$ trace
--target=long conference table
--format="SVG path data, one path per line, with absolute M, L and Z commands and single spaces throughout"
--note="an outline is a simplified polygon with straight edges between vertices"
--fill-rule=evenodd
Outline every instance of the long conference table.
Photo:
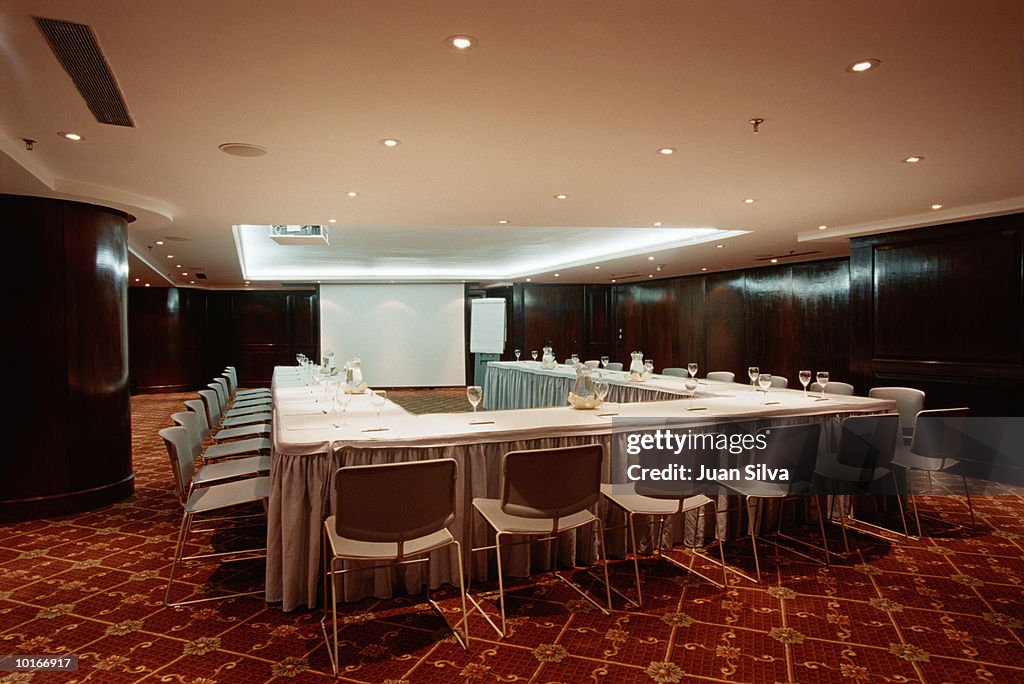
M 274 431 L 268 523 L 266 599 L 287 611 L 317 604 L 321 565 L 322 522 L 334 508 L 333 474 L 339 467 L 441 458 L 455 458 L 459 471 L 456 519 L 450 528 L 467 553 L 469 547 L 489 544 L 487 526 L 471 511 L 474 497 L 500 498 L 501 458 L 508 451 L 599 443 L 610 453 L 612 441 L 612 418 L 600 411 L 578 410 L 565 406 L 480 412 L 474 425 L 471 413 L 413 415 L 390 401 L 383 407 L 379 424 L 368 394 L 354 395 L 342 422 L 340 412 L 329 412 L 330 403 L 320 388 L 313 388 L 297 367 L 275 368 L 273 383 Z M 780 422 L 820 421 L 830 424 L 843 415 L 893 411 L 894 401 L 833 395 L 821 403 L 797 390 L 771 390 L 771 404 L 764 405 L 763 394 L 739 383 L 708 383 L 699 387 L 695 403 L 706 408 L 699 414 L 706 421 L 755 419 Z M 408 592 L 420 592 L 420 569 L 411 567 L 400 570 L 376 570 L 346 575 L 343 594 L 348 601 L 368 596 L 387 597 L 403 582 Z M 676 417 L 686 415 L 687 399 L 615 404 L 615 413 L 622 419 Z M 532 568 L 548 565 L 547 545 L 524 545 L 514 548 L 504 560 L 506 574 L 527 576 Z M 579 534 L 558 545 L 562 564 L 585 563 L 595 558 L 595 535 Z M 455 548 L 432 553 L 429 580 L 433 588 L 457 578 Z M 475 579 L 487 577 L 487 554 L 475 554 L 470 571 Z M 622 548 L 621 538 L 611 541 L 610 548 Z M 611 466 L 605 466 L 606 482 Z

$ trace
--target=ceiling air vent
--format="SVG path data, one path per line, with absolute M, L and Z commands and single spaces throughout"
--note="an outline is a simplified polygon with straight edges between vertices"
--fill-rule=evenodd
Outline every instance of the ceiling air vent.
M 814 250 L 816 251 L 794 252 L 790 252 L 786 254 L 772 255 L 759 255 L 754 259 L 757 261 L 769 261 L 772 259 L 787 259 L 808 256 L 821 253 L 821 250 Z
M 272 225 L 270 238 L 281 245 L 302 245 L 323 246 L 329 244 L 327 227 L 322 225 Z
M 208 276 L 204 273 L 195 273 L 196 280 L 197 279 L 202 280 L 206 280 Z
M 125 103 L 123 96 L 96 39 L 93 29 L 86 25 L 58 20 L 34 17 L 37 26 L 44 36 L 53 52 L 74 83 L 92 113 L 100 123 L 130 127 L 135 125 Z

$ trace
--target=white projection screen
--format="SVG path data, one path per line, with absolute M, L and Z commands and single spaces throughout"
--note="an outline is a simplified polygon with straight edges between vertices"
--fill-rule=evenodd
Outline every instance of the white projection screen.
M 465 317 L 463 284 L 339 284 L 320 286 L 320 321 L 321 351 L 334 351 L 339 368 L 348 358 L 359 357 L 364 378 L 371 387 L 428 387 L 465 385 Z

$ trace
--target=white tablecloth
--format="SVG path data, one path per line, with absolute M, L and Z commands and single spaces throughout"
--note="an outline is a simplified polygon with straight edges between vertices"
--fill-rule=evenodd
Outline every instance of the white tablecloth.
M 477 419 L 494 422 L 471 426 L 472 413 L 412 415 L 390 402 L 384 410 L 385 432 L 363 432 L 377 426 L 375 413 L 366 396 L 354 396 L 345 425 L 337 414 L 328 414 L 292 368 L 278 368 L 274 378 L 274 443 L 268 523 L 266 597 L 269 602 L 281 602 L 283 610 L 316 605 L 320 565 L 321 526 L 332 507 L 331 479 L 335 470 L 341 466 L 449 457 L 458 461 L 460 476 L 457 518 L 450 529 L 466 545 L 483 545 L 489 533 L 478 517 L 470 515 L 472 497 L 500 497 L 501 457 L 510 450 L 600 443 L 610 450 L 612 417 L 599 415 L 615 411 L 622 417 L 677 417 L 686 414 L 687 400 L 623 404 L 597 411 L 578 411 L 569 407 L 481 412 Z M 749 418 L 790 422 L 809 420 L 829 421 L 832 416 L 893 410 L 894 402 L 860 397 L 833 396 L 821 403 L 794 390 L 772 390 L 769 399 L 779 404 L 762 405 L 763 394 L 741 385 L 726 385 L 736 392 L 696 399 L 702 421 Z M 368 595 L 389 596 L 395 578 L 385 571 L 351 574 L 344 592 L 349 600 Z M 526 575 L 531 567 L 543 567 L 547 562 L 540 549 L 522 546 L 508 556 L 506 573 Z M 455 560 L 453 549 L 432 555 L 430 583 L 433 587 L 452 580 Z M 593 537 L 576 548 L 570 539 L 560 547 L 567 563 L 592 559 Z M 416 568 L 403 574 L 409 591 L 418 591 Z M 486 573 L 485 553 L 473 559 L 476 578 Z
M 493 410 L 566 406 L 568 397 L 577 376 L 575 369 L 567 365 L 559 365 L 553 369 L 545 369 L 536 361 L 489 362 L 484 385 L 484 407 Z M 600 371 L 601 375 L 609 384 L 608 402 L 641 402 L 674 400 L 688 395 L 684 378 L 657 374 L 644 381 L 630 381 L 628 371 Z M 726 397 L 753 390 L 750 386 L 700 379 L 695 397 L 700 398 Z

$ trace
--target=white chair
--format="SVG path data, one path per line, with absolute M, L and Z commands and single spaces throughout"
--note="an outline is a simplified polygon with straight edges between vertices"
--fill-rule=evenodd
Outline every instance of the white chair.
M 202 518 L 210 514 L 222 515 L 232 508 L 258 503 L 262 504 L 264 517 L 269 493 L 269 478 L 261 476 L 245 478 L 227 482 L 204 485 L 194 481 L 195 468 L 191 450 L 173 448 L 167 443 L 175 485 L 183 510 L 183 516 L 165 592 L 164 604 L 168 606 L 178 606 L 247 595 L 263 595 L 265 591 L 234 592 L 175 602 L 169 601 L 177 567 L 191 567 L 212 562 L 234 562 L 262 558 L 266 555 L 265 546 L 235 551 L 216 552 L 192 555 L 184 555 L 192 532 L 213 532 L 216 528 L 200 530 L 192 528 L 197 517 Z M 180 430 L 181 440 L 187 439 L 185 428 L 166 428 L 171 431 Z M 234 515 L 230 519 L 235 520 L 252 516 Z
M 676 367 L 665 367 L 661 372 L 662 375 L 675 377 L 688 378 L 690 374 L 686 368 Z
M 205 450 L 201 450 L 205 433 L 208 437 L 209 432 L 202 404 L 199 400 L 189 400 L 199 406 L 188 406 L 189 401 L 185 402 L 189 410 L 171 414 L 172 420 L 178 425 L 188 430 L 191 434 L 192 439 L 198 450 L 199 457 L 205 462 L 210 462 L 222 459 L 245 457 L 264 454 L 269 455 L 273 443 L 267 438 L 252 438 L 212 445 Z
M 772 374 L 771 379 L 770 388 L 780 388 L 784 389 L 788 387 L 788 379 L 783 376 Z
M 597 527 L 598 562 L 603 566 L 607 606 L 611 608 L 611 591 L 604 547 L 604 531 L 602 522 L 590 509 L 597 503 L 600 493 L 603 448 L 600 444 L 510 452 L 503 456 L 501 499 L 473 498 L 472 506 L 495 531 L 495 545 L 473 548 L 472 552 L 496 550 L 501 624 L 500 629 L 470 593 L 469 598 L 480 613 L 503 639 L 507 634 L 504 580 L 502 569 L 502 539 L 509 536 L 538 537 L 551 542 L 552 573 L 606 615 L 610 612 L 557 571 L 558 538 L 561 533 L 592 525 Z
M 707 373 L 706 378 L 708 380 L 722 382 L 734 382 L 735 377 L 735 373 L 728 371 L 714 371 Z
M 854 394 L 854 386 L 848 383 L 836 381 L 829 381 L 825 387 L 825 394 L 829 394 L 851 396 Z M 815 382 L 810 385 L 810 391 L 813 393 L 821 393 L 822 389 L 818 382 Z
M 614 371 L 622 371 L 624 365 L 620 362 L 611 362 L 606 365 L 605 370 Z
M 222 411 L 226 415 L 231 411 L 238 409 L 249 409 L 257 407 L 262 407 L 269 409 L 273 403 L 271 397 L 263 397 L 256 399 L 248 399 L 233 403 L 229 389 L 229 383 L 226 377 L 221 376 L 213 379 L 208 385 L 208 387 L 215 390 L 218 394 L 221 405 Z
M 931 474 L 943 471 L 958 465 L 963 453 L 963 424 L 970 410 L 965 407 L 960 408 L 925 410 L 919 411 L 915 418 L 915 427 L 910 447 L 898 449 L 891 463 L 903 471 L 907 494 L 913 510 L 918 537 L 922 534 L 920 518 L 925 516 L 919 514 L 915 496 L 909 484 L 909 471 L 914 470 L 926 472 L 931 485 Z M 973 529 L 975 523 L 975 516 L 966 475 L 961 468 L 960 474 Z
M 224 396 L 224 389 L 218 390 L 219 383 L 211 383 L 207 386 L 214 391 L 221 417 L 220 422 L 221 427 L 235 427 L 257 423 L 272 421 L 271 404 L 261 404 L 250 407 L 229 409 L 223 400 Z
M 904 387 L 881 387 L 869 389 L 868 397 L 886 399 L 895 401 L 900 415 L 900 434 L 903 442 L 909 442 L 913 435 L 917 414 L 924 409 L 925 393 L 919 389 Z
M 372 570 L 380 567 L 426 563 L 427 602 L 440 614 L 463 648 L 469 647 L 468 618 L 461 546 L 447 528 L 455 521 L 457 488 L 457 463 L 452 458 L 377 465 L 351 466 L 338 469 L 334 476 L 335 510 L 323 523 L 325 590 L 324 613 L 321 624 L 335 676 L 339 671 L 339 650 L 337 608 L 337 577 L 353 572 Z M 456 553 L 462 609 L 463 634 L 450 624 L 441 608 L 430 596 L 430 554 L 453 545 Z M 338 567 L 344 560 L 377 563 L 348 568 Z M 326 626 L 329 608 L 332 617 L 333 641 L 328 637 Z M 330 601 L 326 598 L 330 586 Z
M 266 474 L 270 471 L 270 455 L 251 455 L 241 458 L 204 464 L 194 471 L 191 480 L 193 486 L 202 486 L 223 481 Z M 178 426 L 161 429 L 158 433 L 164 442 L 169 454 L 173 451 L 172 460 L 191 457 L 194 461 L 200 457 L 201 444 L 197 443 L 193 433 L 187 428 L 179 424 Z M 180 418 L 191 412 L 173 414 Z
M 262 437 L 271 433 L 271 424 L 265 423 L 221 429 L 217 429 L 213 426 L 219 426 L 221 421 L 218 396 L 214 390 L 201 390 L 199 394 L 203 401 L 207 422 L 211 429 L 210 438 L 216 441 L 220 441 L 243 438 Z
M 596 369 L 600 367 L 600 360 L 588 360 L 584 362 L 586 366 Z
M 238 389 L 238 380 L 236 368 L 232 366 L 226 366 L 224 374 L 228 378 L 231 388 L 232 396 L 237 400 L 243 400 L 246 398 L 259 398 L 271 396 L 271 390 L 266 388 L 245 389 L 243 390 Z

